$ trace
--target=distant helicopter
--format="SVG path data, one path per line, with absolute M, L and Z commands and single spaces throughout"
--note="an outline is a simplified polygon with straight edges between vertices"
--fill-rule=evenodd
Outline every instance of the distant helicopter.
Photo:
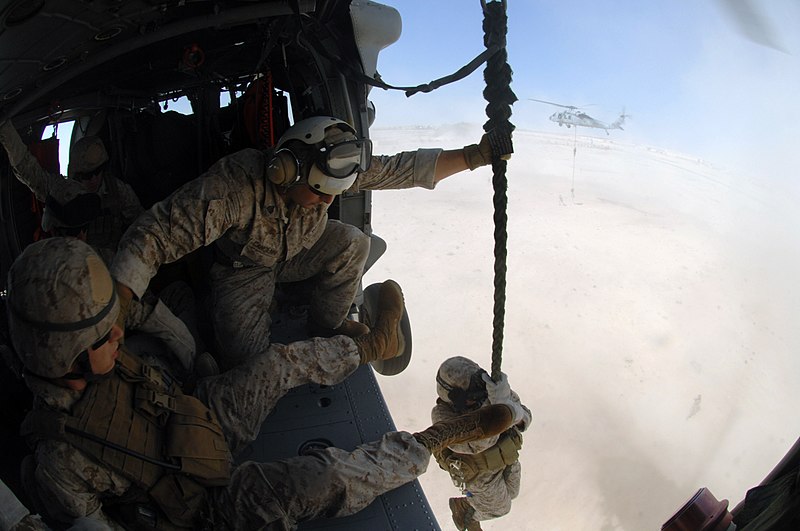
M 623 130 L 622 125 L 629 115 L 625 114 L 624 110 L 615 121 L 609 124 L 596 119 L 581 111 L 579 107 L 569 105 L 565 105 L 538 99 L 529 98 L 529 100 L 565 108 L 566 110 L 556 112 L 549 117 L 550 120 L 568 128 L 572 126 L 579 126 L 602 129 L 608 134 L 610 129 L 616 129 Z

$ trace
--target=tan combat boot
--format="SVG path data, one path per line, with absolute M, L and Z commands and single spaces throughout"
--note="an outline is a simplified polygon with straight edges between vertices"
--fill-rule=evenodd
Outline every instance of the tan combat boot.
M 463 415 L 435 423 L 425 430 L 421 432 L 413 434 L 416 440 L 428 448 L 432 453 L 443 448 L 457 444 L 483 439 L 501 434 L 513 424 L 513 412 L 507 405 L 497 404 L 483 407 Z
M 482 531 L 480 522 L 474 519 L 475 510 L 469 503 L 466 497 L 449 498 L 449 504 L 451 511 L 453 521 L 459 531 Z
M 333 330 L 334 335 L 344 335 L 353 338 L 364 336 L 369 333 L 370 329 L 367 325 L 358 321 L 347 319 L 345 319 L 341 325 Z
M 377 306 L 377 314 L 370 322 L 371 327 L 368 334 L 353 338 L 359 350 L 362 365 L 371 361 L 390 359 L 402 353 L 404 348 L 404 341 L 400 326 L 400 321 L 403 315 L 404 307 L 404 301 L 402 291 L 399 285 L 391 279 L 381 283 Z
M 344 335 L 351 338 L 359 337 L 368 334 L 370 329 L 367 325 L 358 321 L 346 319 L 336 328 L 329 328 L 313 323 L 309 323 L 309 332 L 311 336 L 328 338 L 340 335 Z

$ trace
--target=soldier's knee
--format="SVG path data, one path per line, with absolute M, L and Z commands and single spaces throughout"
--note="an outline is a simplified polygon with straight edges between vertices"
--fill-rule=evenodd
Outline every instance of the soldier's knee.
M 507 514 L 511 511 L 512 500 L 512 496 L 508 495 L 502 497 L 502 499 L 497 501 L 491 512 L 493 518 L 498 518 L 503 516 Z
M 361 230 L 353 226 L 345 224 L 339 224 L 336 236 L 342 247 L 348 251 L 353 257 L 359 259 L 363 258 L 365 260 L 369 253 L 370 245 L 370 238 Z
M 354 234 L 351 244 L 355 250 L 355 253 L 357 256 L 366 258 L 369 253 L 370 247 L 370 238 L 364 233 L 356 228 L 356 234 Z

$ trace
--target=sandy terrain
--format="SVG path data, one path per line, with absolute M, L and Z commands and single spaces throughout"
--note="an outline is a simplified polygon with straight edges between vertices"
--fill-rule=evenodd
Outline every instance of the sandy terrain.
M 791 198 L 768 185 L 687 155 L 625 143 L 612 137 L 516 132 L 516 153 L 509 165 L 508 293 L 503 367 L 511 383 L 535 415 L 524 442 L 522 491 L 508 517 L 484 524 L 485 529 L 556 530 L 657 530 L 701 485 L 735 504 L 773 468 L 800 433 L 794 410 L 800 401 L 800 358 L 795 354 L 800 334 L 793 320 L 800 296 L 796 272 L 800 263 L 796 215 L 791 214 Z M 491 170 L 483 169 L 447 179 L 433 192 L 419 190 L 374 193 L 373 230 L 390 244 L 387 253 L 366 276 L 364 285 L 392 277 L 403 286 L 412 322 L 415 349 L 411 367 L 399 377 L 378 377 L 399 429 L 415 430 L 427 426 L 435 397 L 434 375 L 440 362 L 452 355 L 469 356 L 488 368 L 491 357 L 493 272 L 493 240 Z M 463 125 L 435 128 L 373 130 L 376 154 L 420 147 L 456 148 L 478 139 L 480 127 Z M 421 481 L 443 529 L 452 529 L 446 500 L 458 492 L 434 462 Z

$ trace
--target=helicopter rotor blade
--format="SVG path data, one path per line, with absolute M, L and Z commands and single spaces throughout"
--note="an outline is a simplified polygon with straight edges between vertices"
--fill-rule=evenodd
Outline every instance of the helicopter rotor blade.
M 557 103 L 532 98 L 528 98 L 529 100 L 556 106 L 573 110 L 577 110 L 578 108 L 579 107 L 569 105 L 565 105 Z
M 778 35 L 764 14 L 762 5 L 748 0 L 718 0 L 717 2 L 723 11 L 736 26 L 737 30 L 746 38 L 757 44 L 765 46 L 781 52 L 789 53 Z

